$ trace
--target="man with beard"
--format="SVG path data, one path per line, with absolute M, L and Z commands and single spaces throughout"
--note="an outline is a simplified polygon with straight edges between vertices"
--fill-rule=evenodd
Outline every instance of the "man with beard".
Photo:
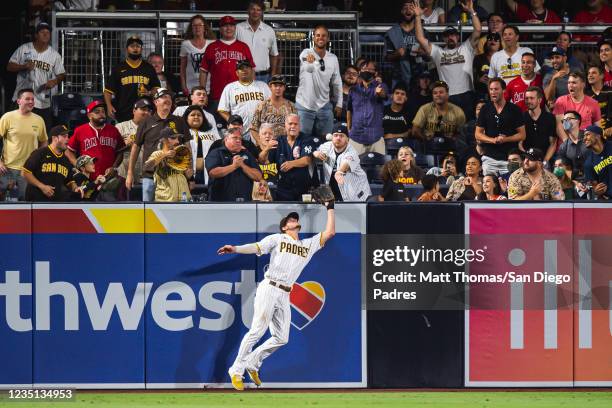
M 342 110 L 339 121 L 342 123 L 346 123 L 347 110 L 348 94 L 351 87 L 357 83 L 359 75 L 359 69 L 354 65 L 347 65 L 342 76 L 342 85 L 343 103 Z
M 502 30 L 502 37 L 504 45 L 504 49 L 497 51 L 491 58 L 489 73 L 489 78 L 501 77 L 507 85 L 513 78 L 520 76 L 522 72 L 521 65 L 522 54 L 529 53 L 533 54 L 533 50 L 527 47 L 520 47 L 518 43 L 520 34 L 518 27 L 509 25 Z M 541 68 L 536 61 L 536 67 L 534 71 L 538 72 Z
M 508 198 L 514 200 L 564 200 L 565 196 L 558 178 L 553 174 L 543 168 L 543 152 L 535 147 L 525 152 L 522 167 L 513 173 L 510 177 L 508 184 Z
M 612 141 L 604 141 L 602 128 L 595 126 L 591 126 L 584 131 L 584 145 L 588 150 L 584 164 L 584 168 L 585 180 L 590 181 L 595 195 L 600 199 L 608 199 L 612 198 Z
M 91 180 L 95 180 L 99 175 L 103 175 L 108 179 L 117 175 L 117 166 L 123 161 L 123 154 L 117 154 L 125 145 L 123 138 L 116 127 L 106 123 L 106 109 L 102 100 L 96 100 L 87 105 L 87 114 L 89 122 L 76 128 L 68 144 L 68 149 L 65 154 L 74 167 L 78 156 L 87 155 L 95 159 L 96 163 L 95 172 L 92 173 Z
M 126 121 L 131 119 L 133 106 L 138 99 L 144 96 L 151 95 L 155 92 L 156 88 L 161 87 L 160 82 L 154 68 L 147 62 L 142 60 L 142 49 L 143 41 L 138 37 L 133 36 L 128 38 L 126 46 L 127 56 L 126 60 L 113 68 L 110 79 L 107 82 L 104 91 L 104 98 L 108 115 L 120 122 Z
M 555 101 L 559 97 L 568 94 L 568 84 L 570 69 L 569 65 L 567 62 L 567 56 L 565 51 L 562 47 L 554 46 L 549 55 L 552 64 L 553 70 L 545 74 L 543 81 L 544 91 L 546 99 L 550 101 Z
M 531 86 L 525 92 L 525 103 L 527 111 L 522 113 L 525 122 L 526 136 L 525 140 L 519 143 L 521 150 L 526 151 L 532 148 L 536 148 L 545 153 L 544 160 L 544 166 L 551 160 L 556 150 L 556 123 L 554 115 L 542 109 L 541 104 L 543 97 L 542 91 L 539 87 Z
M 401 21 L 397 24 L 391 27 L 385 34 L 385 43 L 386 53 L 385 60 L 394 63 L 393 76 L 393 86 L 398 82 L 404 82 L 408 87 L 412 83 L 412 79 L 418 74 L 415 69 L 417 65 L 413 51 L 416 51 L 418 44 L 415 33 L 415 27 L 414 0 L 407 0 L 402 2 L 401 15 Z
M 525 103 L 525 96 L 526 90 L 530 87 L 542 87 L 542 78 L 540 74 L 535 73 L 536 57 L 533 53 L 525 53 L 521 58 L 521 68 L 522 72 L 520 76 L 513 79 L 507 86 L 504 94 L 505 100 L 518 106 L 523 112 L 527 112 L 527 107 Z M 542 108 L 544 108 L 544 101 L 541 97 Z
M 416 16 L 416 38 L 424 52 L 431 57 L 435 64 L 440 78 L 449 85 L 449 98 L 452 103 L 462 108 L 469 120 L 473 115 L 473 108 L 474 102 L 472 68 L 475 53 L 474 49 L 479 39 L 481 31 L 481 24 L 478 16 L 474 9 L 472 0 L 467 0 L 460 5 L 471 15 L 474 29 L 468 40 L 460 44 L 461 35 L 455 27 L 450 26 L 445 29 L 442 35 L 445 45 L 444 49 L 429 42 L 425 36 L 421 20 L 423 11 L 418 5 L 412 4 L 411 6 Z

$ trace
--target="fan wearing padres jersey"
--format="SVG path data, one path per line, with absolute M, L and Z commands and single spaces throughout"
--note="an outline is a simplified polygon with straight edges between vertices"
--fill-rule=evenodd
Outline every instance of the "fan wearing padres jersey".
M 250 129 L 251 125 L 257 106 L 272 95 L 269 86 L 264 82 L 254 80 L 254 72 L 251 63 L 247 60 L 241 60 L 236 63 L 236 72 L 238 80 L 227 84 L 223 90 L 219 103 L 218 112 L 227 122 L 231 114 L 239 114 L 243 119 L 243 123 L 244 129 Z
M 315 253 L 325 245 L 335 234 L 334 201 L 323 203 L 327 209 L 327 221 L 325 230 L 307 239 L 300 239 L 298 233 L 301 227 L 299 223 L 299 216 L 295 211 L 280 220 L 280 233 L 267 236 L 259 242 L 239 246 L 225 245 L 216 252 L 220 255 L 233 253 L 262 255 L 271 254 L 269 266 L 264 279 L 258 286 L 254 303 L 254 314 L 250 330 L 244 337 L 240 345 L 236 359 L 228 371 L 234 388 L 238 390 L 244 390 L 243 377 L 245 369 L 253 382 L 258 386 L 262 384 L 259 373 L 263 360 L 288 342 L 291 318 L 290 297 L 292 286 Z M 270 327 L 271 337 L 252 351 L 252 349 Z

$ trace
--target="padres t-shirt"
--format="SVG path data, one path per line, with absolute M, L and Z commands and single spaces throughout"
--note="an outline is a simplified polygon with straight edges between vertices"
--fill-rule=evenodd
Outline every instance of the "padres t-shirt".
M 45 146 L 34 151 L 27 160 L 23 166 L 23 170 L 32 174 L 43 184 L 55 187 L 55 194 L 50 198 L 44 195 L 40 189 L 30 184 L 27 185 L 25 196 L 26 201 L 68 201 L 70 193 L 66 186 L 73 182 L 73 166 L 63 152 L 59 153 L 55 152 L 50 146 Z
M 267 84 L 261 81 L 253 81 L 249 83 L 243 83 L 239 81 L 235 81 L 227 84 L 223 90 L 219 103 L 218 110 L 233 114 L 237 114 L 241 116 L 244 123 L 243 128 L 249 130 L 251 126 L 255 112 L 259 104 L 270 97 L 271 93 Z
M 132 118 L 132 112 L 134 104 L 138 98 L 148 95 L 153 88 L 160 87 L 161 85 L 153 67 L 145 61 L 141 60 L 135 63 L 125 60 L 118 65 L 112 70 L 110 78 L 105 87 L 105 91 L 113 94 L 115 98 L 113 104 L 117 112 L 117 117 L 119 121 L 124 121 Z

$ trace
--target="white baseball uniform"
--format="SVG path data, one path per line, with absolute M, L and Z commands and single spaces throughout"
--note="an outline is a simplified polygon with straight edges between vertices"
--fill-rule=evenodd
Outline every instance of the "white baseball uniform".
M 235 80 L 224 87 L 219 103 L 218 110 L 233 114 L 237 114 L 241 116 L 243 120 L 243 129 L 249 129 L 256 109 L 258 104 L 271 96 L 271 92 L 267 84 L 261 81 L 255 81 L 245 84 Z
M 251 328 L 241 342 L 237 357 L 228 372 L 231 376 L 238 375 L 243 376 L 245 370 L 259 370 L 264 359 L 288 342 L 291 320 L 290 293 L 278 287 L 279 284 L 288 287 L 292 286 L 312 257 L 322 246 L 322 232 L 308 239 L 295 240 L 287 234 L 277 233 L 266 237 L 256 244 L 258 257 L 264 254 L 271 254 L 269 266 L 264 279 L 258 286 L 254 303 L 254 313 Z M 269 326 L 271 337 L 253 351 L 253 347 L 261 338 Z M 276 283 L 274 287 L 270 282 Z
M 352 145 L 348 144 L 345 150 L 338 155 L 331 141 L 319 145 L 318 151 L 327 155 L 327 160 L 323 161 L 324 183 L 329 184 L 334 167 L 339 170 L 343 163 L 348 163 L 350 170 L 344 175 L 344 184 L 338 185 L 343 201 L 366 201 L 371 194 L 371 190 L 368 182 L 367 175 L 360 165 L 359 155 Z

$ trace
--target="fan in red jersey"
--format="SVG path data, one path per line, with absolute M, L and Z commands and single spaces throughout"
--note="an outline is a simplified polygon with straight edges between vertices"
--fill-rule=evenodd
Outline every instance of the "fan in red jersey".
M 534 86 L 542 88 L 542 76 L 538 73 L 535 72 L 536 60 L 534 53 L 524 53 L 521 58 L 521 75 L 515 78 L 509 82 L 504 92 L 505 100 L 518 106 L 523 112 L 527 112 L 527 107 L 525 103 L 525 92 L 530 86 Z M 546 101 L 542 100 L 542 109 L 544 106 Z

